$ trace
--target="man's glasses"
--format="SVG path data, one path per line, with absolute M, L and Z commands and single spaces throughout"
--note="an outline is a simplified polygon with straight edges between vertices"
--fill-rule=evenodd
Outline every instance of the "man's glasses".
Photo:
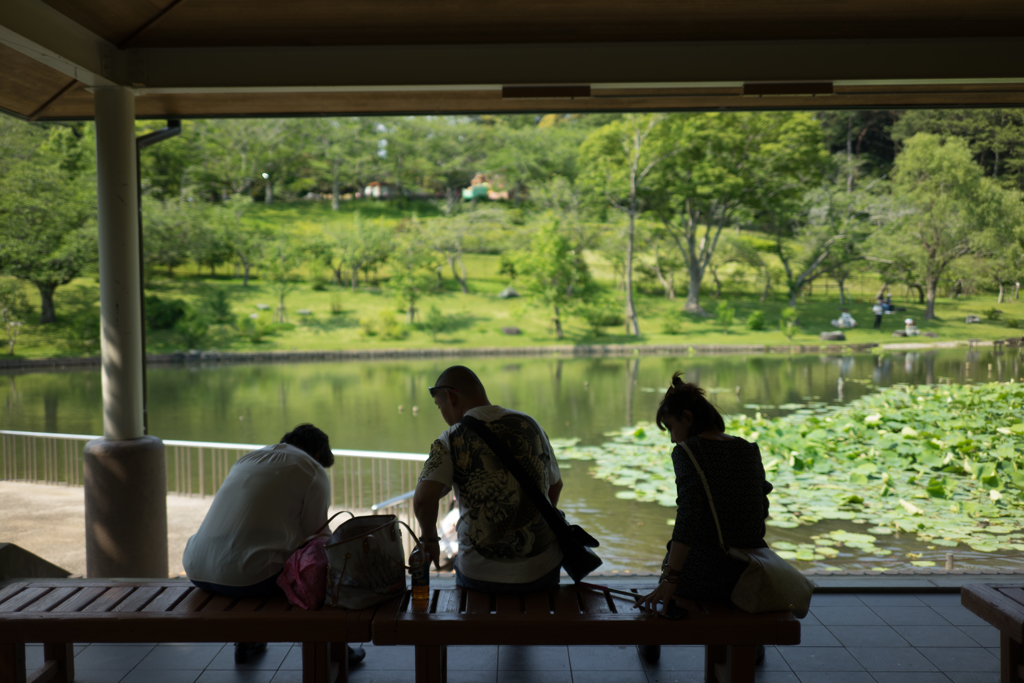
M 456 390 L 455 386 L 445 385 L 439 385 L 435 386 L 428 387 L 428 391 L 431 397 L 432 398 L 436 397 L 437 392 L 443 389 L 447 389 Z

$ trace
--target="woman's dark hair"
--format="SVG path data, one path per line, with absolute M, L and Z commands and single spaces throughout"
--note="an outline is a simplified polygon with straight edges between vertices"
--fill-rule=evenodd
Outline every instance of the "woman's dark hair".
M 281 442 L 297 447 L 307 453 L 326 469 L 334 464 L 334 457 L 330 447 L 328 436 L 321 430 L 310 424 L 300 424 L 282 437 Z
M 698 385 L 684 382 L 681 373 L 677 372 L 673 375 L 671 384 L 659 406 L 656 417 L 656 423 L 660 430 L 666 430 L 664 422 L 669 416 L 678 419 L 684 411 L 689 410 L 693 416 L 693 422 L 689 430 L 690 434 L 695 435 L 708 431 L 725 432 L 724 420 L 719 412 L 706 398 L 706 392 Z

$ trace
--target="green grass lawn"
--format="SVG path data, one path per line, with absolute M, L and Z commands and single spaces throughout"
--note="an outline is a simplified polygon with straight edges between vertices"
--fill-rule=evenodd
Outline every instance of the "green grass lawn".
M 834 329 L 828 324 L 841 310 L 834 287 L 826 299 L 820 286 L 798 307 L 800 327 L 790 342 L 779 329 L 780 312 L 787 304 L 782 300 L 759 303 L 754 294 L 729 293 L 729 302 L 736 310 L 736 322 L 725 332 L 712 319 L 684 314 L 679 334 L 665 333 L 665 320 L 682 309 L 683 299 L 672 301 L 653 293 L 639 293 L 637 302 L 643 335 L 640 340 L 625 334 L 622 326 L 604 328 L 596 333 L 578 316 L 569 315 L 562 320 L 566 338 L 560 343 L 554 336 L 551 311 L 534 306 L 525 298 L 502 300 L 496 295 L 508 282 L 497 274 L 499 256 L 470 254 L 466 258 L 471 293 L 463 295 L 449 272 L 445 272 L 444 288 L 419 301 L 418 310 L 424 315 L 433 305 L 450 317 L 452 328 L 435 339 L 419 325 L 404 326 L 405 338 L 389 339 L 367 335 L 359 323 L 364 319 L 378 320 L 382 312 L 389 312 L 404 323 L 405 309 L 377 283 L 363 284 L 355 292 L 332 285 L 318 291 L 311 282 L 302 282 L 286 299 L 288 320 L 295 328 L 277 331 L 256 344 L 231 325 L 212 325 L 207 338 L 197 348 L 225 351 L 302 350 L 451 347 L 506 347 L 557 344 L 699 344 L 703 345 L 752 344 L 819 344 L 818 332 Z M 856 300 L 847 306 L 861 327 L 846 332 L 849 343 L 896 342 L 891 331 L 902 328 L 903 317 L 914 317 L 922 331 L 935 332 L 938 338 L 916 338 L 911 341 L 962 341 L 974 338 L 988 340 L 1022 335 L 999 320 L 965 325 L 964 316 L 995 307 L 995 297 L 989 293 L 959 300 L 940 299 L 937 305 L 938 321 L 923 321 L 923 305 L 894 300 L 907 311 L 885 316 L 882 333 L 871 329 L 873 318 L 870 309 L 875 286 L 868 283 L 857 291 Z M 89 355 L 99 353 L 95 332 L 83 314 L 98 311 L 98 282 L 90 276 L 59 288 L 55 299 L 59 321 L 52 325 L 25 324 L 14 355 L 25 358 Z M 145 293 L 165 299 L 180 299 L 196 307 L 216 289 L 227 291 L 234 315 L 239 319 L 255 314 L 259 320 L 270 322 L 272 311 L 259 311 L 257 303 L 274 308 L 277 302 L 269 287 L 256 278 L 243 288 L 240 278 L 154 275 Z M 187 350 L 182 335 L 173 330 L 147 331 L 147 349 L 151 354 Z M 1000 304 L 1004 319 L 1024 320 L 1024 301 Z M 743 323 L 755 310 L 763 311 L 767 322 L 765 331 L 750 331 Z M 703 293 L 702 304 L 711 311 L 717 305 L 710 293 Z M 501 327 L 520 327 L 521 335 L 503 334 Z M 609 294 L 621 298 L 611 282 L 601 283 Z M 38 295 L 26 290 L 38 312 Z M 298 315 L 298 309 L 309 309 L 312 315 Z M 332 304 L 341 309 L 332 313 Z

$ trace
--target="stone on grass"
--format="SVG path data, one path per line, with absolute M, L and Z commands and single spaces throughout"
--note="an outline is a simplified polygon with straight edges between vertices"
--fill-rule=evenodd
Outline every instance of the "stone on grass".
M 312 314 L 312 311 L 309 309 L 298 309 L 297 312 L 300 315 L 307 316 Z
M 980 316 L 976 315 L 967 315 L 965 319 L 965 323 L 970 324 L 975 324 L 981 322 Z
M 508 286 L 498 294 L 498 297 L 504 299 L 512 298 L 516 298 L 520 296 L 518 292 L 512 286 Z
M 845 341 L 846 339 L 845 334 L 841 331 L 824 331 L 819 334 L 820 340 L 825 341 Z
M 256 303 L 256 308 L 260 310 L 269 310 L 270 306 L 266 304 L 260 303 Z
M 502 327 L 501 330 L 502 333 L 508 335 L 517 335 L 521 334 L 521 330 L 517 327 L 513 326 L 508 326 L 506 327 Z
M 897 330 L 892 333 L 893 338 L 894 337 L 906 337 L 906 332 L 903 330 Z
M 926 337 L 935 338 L 939 336 L 938 334 L 932 331 L 925 331 L 921 333 L 921 335 Z

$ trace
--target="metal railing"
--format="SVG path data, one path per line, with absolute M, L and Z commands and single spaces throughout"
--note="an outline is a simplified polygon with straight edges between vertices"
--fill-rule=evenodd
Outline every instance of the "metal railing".
M 326 470 L 331 484 L 332 506 L 359 514 L 394 514 L 418 531 L 409 491 L 415 487 L 425 454 L 333 449 L 335 465 Z M 83 450 L 87 442 L 100 436 L 0 430 L 0 480 L 81 487 L 83 480 Z M 176 440 L 163 440 L 166 450 L 168 494 L 204 498 L 216 494 L 232 466 L 241 456 L 266 445 Z

